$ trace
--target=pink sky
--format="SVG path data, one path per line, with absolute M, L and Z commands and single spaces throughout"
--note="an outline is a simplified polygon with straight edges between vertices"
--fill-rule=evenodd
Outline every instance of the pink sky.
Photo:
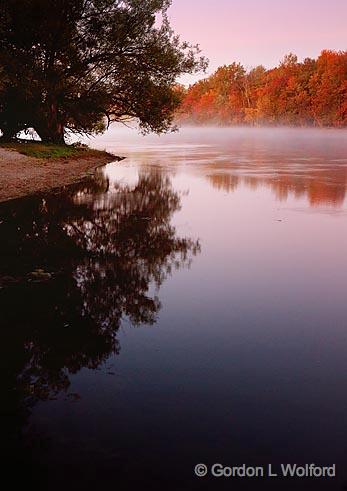
M 173 0 L 169 13 L 172 25 L 177 33 L 181 34 L 182 39 L 195 43 L 199 43 L 204 53 L 210 60 L 209 74 L 219 66 L 237 60 L 247 67 L 262 64 L 267 67 L 276 65 L 287 52 L 295 52 L 301 60 L 306 57 L 317 57 L 322 49 L 347 50 L 347 0 Z M 184 77 L 184 82 L 191 82 L 200 77 Z

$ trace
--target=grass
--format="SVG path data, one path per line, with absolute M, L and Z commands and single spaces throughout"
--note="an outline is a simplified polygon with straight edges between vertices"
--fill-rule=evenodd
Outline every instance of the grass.
M 61 145 L 27 141 L 23 140 L 21 141 L 17 140 L 17 141 L 1 143 L 1 147 L 16 151 L 29 157 L 50 159 L 51 158 L 65 158 L 99 156 L 105 152 L 100 151 L 88 148 L 86 145 L 81 147 L 70 145 Z

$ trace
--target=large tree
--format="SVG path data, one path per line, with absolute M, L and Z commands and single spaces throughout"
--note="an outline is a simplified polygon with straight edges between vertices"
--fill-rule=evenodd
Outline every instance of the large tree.
M 0 0 L 0 127 L 5 137 L 11 138 L 20 130 L 33 127 L 44 141 L 63 142 L 66 131 L 88 134 L 102 131 L 109 122 L 137 117 L 143 130 L 159 132 L 168 130 L 172 123 L 172 115 L 179 102 L 179 91 L 175 90 L 175 82 L 180 75 L 204 69 L 206 60 L 199 56 L 199 48 L 182 41 L 172 31 L 166 14 L 172 0 Z

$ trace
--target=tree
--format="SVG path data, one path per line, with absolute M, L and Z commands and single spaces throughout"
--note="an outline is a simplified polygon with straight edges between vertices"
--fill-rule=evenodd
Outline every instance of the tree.
M 312 106 L 311 108 L 315 122 L 320 126 L 345 126 L 347 123 L 347 52 L 338 52 L 323 50 L 317 61 L 317 68 L 310 82 L 312 93 Z
M 206 68 L 206 60 L 199 56 L 199 48 L 180 41 L 171 28 L 166 14 L 172 0 L 0 0 L 0 128 L 7 138 L 15 136 L 18 131 L 32 126 L 44 141 L 63 143 L 66 130 L 74 133 L 91 134 L 103 131 L 106 125 L 113 121 L 123 121 L 128 118 L 137 118 L 143 131 L 163 132 L 171 127 L 173 113 L 180 101 L 179 92 L 173 88 L 175 81 L 182 73 L 192 73 Z
M 323 51 L 317 60 L 307 58 L 299 63 L 297 56 L 291 53 L 285 56 L 277 67 L 267 70 L 262 66 L 246 71 L 242 65 L 236 63 L 218 68 L 214 74 L 190 87 L 185 94 L 178 117 L 181 122 L 189 121 L 198 123 L 253 124 L 311 125 L 345 127 L 347 123 L 347 51 Z

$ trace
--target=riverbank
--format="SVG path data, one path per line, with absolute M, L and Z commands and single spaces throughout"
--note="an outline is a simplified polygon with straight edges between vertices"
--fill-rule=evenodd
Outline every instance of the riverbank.
M 121 158 L 106 152 L 85 148 L 80 149 L 71 147 L 51 148 L 43 147 L 38 149 L 28 143 L 24 146 L 0 146 L 0 202 L 40 192 L 46 192 L 56 188 L 71 184 L 80 180 L 94 172 L 96 168 L 111 162 L 121 160 Z

